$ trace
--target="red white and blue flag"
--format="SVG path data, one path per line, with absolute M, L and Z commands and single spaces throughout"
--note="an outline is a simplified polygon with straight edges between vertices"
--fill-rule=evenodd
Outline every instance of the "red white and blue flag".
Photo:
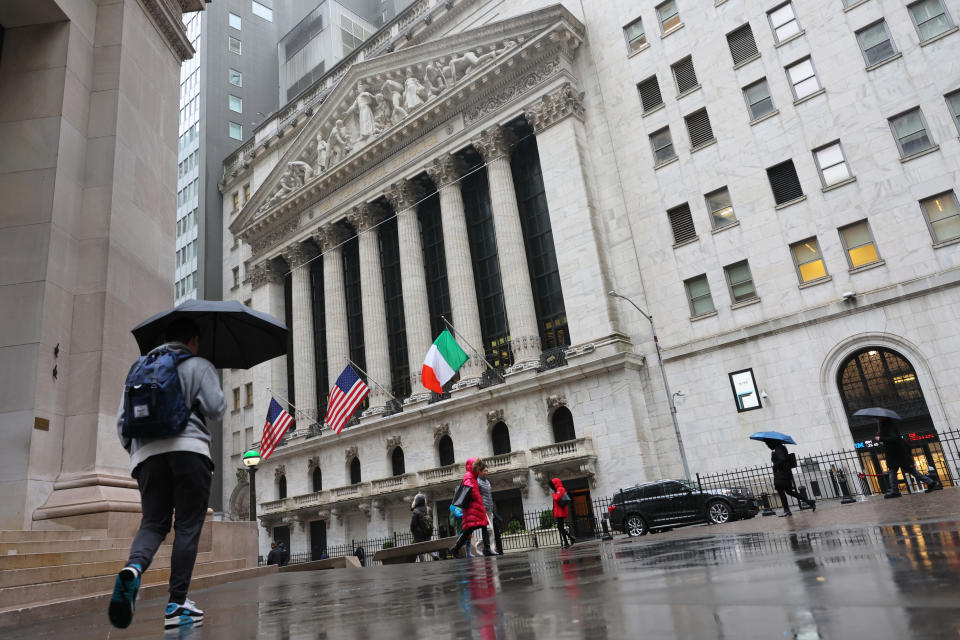
M 329 402 L 325 418 L 326 424 L 339 434 L 347 420 L 352 416 L 356 408 L 369 393 L 369 388 L 357 375 L 350 365 L 347 365 L 332 388 L 329 395 Z
M 279 443 L 293 421 L 292 416 L 285 410 L 281 406 L 275 399 L 271 398 L 271 402 L 268 411 L 260 444 L 260 456 L 262 461 L 266 461 L 269 456 Z

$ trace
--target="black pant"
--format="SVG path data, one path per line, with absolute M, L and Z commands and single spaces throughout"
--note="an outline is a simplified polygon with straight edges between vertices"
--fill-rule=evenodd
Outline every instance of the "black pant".
M 189 452 L 172 452 L 149 457 L 134 469 L 141 496 L 142 516 L 140 527 L 132 543 L 128 564 L 139 564 L 144 572 L 149 567 L 158 548 L 170 530 L 174 510 L 177 516 L 173 526 L 175 533 L 172 552 L 169 584 L 170 602 L 183 603 L 187 594 L 198 550 L 198 545 L 208 505 L 212 479 L 213 464 L 206 456 Z
M 562 517 L 556 517 L 556 522 L 562 546 L 568 546 L 572 543 L 576 543 L 576 539 L 572 532 L 568 532 L 565 527 L 565 522 L 566 518 Z
M 499 517 L 495 513 L 492 524 L 494 535 L 494 542 L 498 553 L 503 553 L 503 548 L 501 534 L 501 529 L 499 521 Z
M 455 555 L 464 544 L 468 543 L 473 532 L 479 529 L 481 530 L 482 540 L 485 550 L 490 550 L 489 534 L 486 526 L 481 526 L 463 529 L 454 546 L 453 551 Z
M 791 511 L 786 499 L 786 495 L 789 495 L 793 497 L 799 502 L 805 502 L 808 504 L 813 504 L 813 501 L 802 497 L 794 488 L 776 488 L 777 492 L 783 508 L 786 513 Z
M 910 461 L 894 461 L 888 462 L 888 471 L 889 493 L 899 493 L 899 481 L 897 475 L 898 469 L 902 471 L 905 479 L 908 474 L 925 483 L 928 487 L 937 481 L 928 475 L 920 474 L 916 469 L 914 464 Z

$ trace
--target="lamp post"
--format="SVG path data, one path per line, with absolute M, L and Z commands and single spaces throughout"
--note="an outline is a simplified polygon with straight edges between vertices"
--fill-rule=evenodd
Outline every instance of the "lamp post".
M 647 319 L 650 324 L 654 343 L 656 348 L 659 366 L 674 428 L 677 443 L 683 468 L 684 475 L 687 480 L 691 479 L 689 468 L 682 439 L 676 414 L 677 413 L 674 399 L 676 394 L 671 394 L 667 377 L 663 363 L 661 349 L 652 316 L 646 313 L 629 298 L 611 289 L 608 293 L 609 296 L 622 299 L 628 302 L 642 315 Z
M 250 521 L 257 521 L 256 504 L 256 497 L 255 474 L 257 470 L 257 466 L 260 461 L 260 453 L 256 450 L 252 449 L 243 454 L 243 463 L 246 467 L 249 474 L 249 483 L 250 493 L 249 497 L 250 507 L 249 509 Z

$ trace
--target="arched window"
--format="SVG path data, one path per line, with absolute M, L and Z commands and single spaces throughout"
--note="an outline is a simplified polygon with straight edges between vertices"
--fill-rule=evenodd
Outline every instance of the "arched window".
M 391 455 L 393 475 L 398 476 L 405 474 L 405 466 L 403 450 L 399 447 L 395 447 Z
M 278 480 L 278 493 L 279 499 L 283 499 L 287 497 L 287 485 L 285 476 L 281 475 Z
M 555 442 L 562 442 L 576 439 L 573 420 L 571 412 L 565 407 L 560 406 L 553 414 L 552 421 Z
M 314 492 L 318 492 L 322 490 L 322 473 L 319 467 L 314 467 L 312 474 L 312 486 Z
M 359 484 L 361 481 L 361 468 L 359 458 L 355 457 L 351 462 L 350 467 L 350 478 L 351 484 Z
M 454 451 L 452 440 L 448 435 L 444 435 L 438 442 L 438 449 L 440 465 L 445 466 L 453 464 L 455 460 Z
M 511 452 L 511 447 L 508 426 L 503 422 L 499 422 L 492 428 L 491 435 L 494 455 L 499 455 Z

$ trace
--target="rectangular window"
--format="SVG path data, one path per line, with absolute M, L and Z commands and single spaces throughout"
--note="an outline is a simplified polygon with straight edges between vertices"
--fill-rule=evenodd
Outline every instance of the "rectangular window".
M 960 131 L 960 90 L 951 93 L 945 96 L 948 108 L 959 131 Z
M 763 78 L 758 81 L 751 84 L 743 88 L 743 92 L 750 114 L 751 120 L 757 120 L 773 112 L 775 109 L 766 79 Z
M 827 186 L 841 182 L 852 177 L 839 141 L 836 141 L 813 151 L 814 157 L 819 170 L 823 186 Z
M 791 248 L 797 273 L 801 283 L 811 282 L 827 276 L 827 272 L 825 266 L 818 244 L 817 239 L 814 237 L 792 244 Z
M 775 39 L 779 43 L 801 32 L 801 29 L 791 2 L 788 2 L 767 13 Z
M 715 191 L 705 195 L 705 200 L 710 214 L 712 227 L 715 229 L 720 229 L 735 223 L 737 220 L 728 189 L 724 187 Z
M 691 211 L 687 203 L 682 204 L 667 211 L 668 217 L 673 234 L 675 244 L 681 244 L 697 238 L 697 235 L 692 218 Z
M 879 261 L 879 257 L 867 221 L 863 220 L 839 229 L 840 236 L 847 255 L 849 266 L 853 269 Z
M 756 298 L 757 296 L 747 260 L 724 267 L 724 270 L 731 297 L 734 303 L 740 302 Z
M 637 85 L 644 113 L 649 112 L 658 107 L 663 105 L 663 101 L 659 85 L 655 75 L 641 82 Z
M 925 42 L 947 31 L 953 26 L 952 21 L 944 5 L 943 0 L 921 0 L 912 4 L 908 8 L 911 18 L 920 37 L 920 42 Z
M 766 170 L 773 194 L 777 205 L 784 204 L 797 199 L 803 196 L 803 192 L 792 160 L 788 160 Z
M 807 57 L 785 68 L 791 84 L 795 99 L 799 100 L 820 90 L 820 86 L 813 67 L 811 58 Z
M 239 276 L 239 267 L 232 267 L 232 288 L 238 288 L 240 283 Z
M 253 384 L 249 382 L 245 384 L 245 407 L 253 407 Z
M 230 52 L 237 54 L 242 54 L 242 44 L 240 39 L 230 36 L 228 36 L 228 47 Z
M 694 89 L 698 86 L 698 81 L 692 61 L 692 57 L 688 57 L 678 62 L 671 65 L 677 89 L 678 94 L 683 94 Z
M 956 195 L 952 190 L 923 200 L 920 203 L 935 243 L 946 242 L 960 237 L 960 209 Z
M 641 18 L 638 18 L 623 28 L 625 38 L 627 43 L 629 53 L 635 53 L 642 49 L 647 43 Z
M 250 198 L 251 193 L 250 188 L 250 184 L 248 183 L 244 185 L 243 186 L 243 202 L 246 203 Z
M 240 97 L 229 95 L 228 100 L 229 109 L 234 112 L 238 113 L 242 113 L 242 100 Z
M 656 165 L 660 165 L 676 157 L 669 129 L 668 126 L 650 135 L 650 139 L 654 154 Z
M 241 405 L 240 404 L 240 398 L 241 396 L 239 387 L 232 389 L 233 395 L 233 400 L 234 410 L 239 410 Z
M 234 122 L 229 122 L 229 137 L 238 140 L 242 140 L 243 136 L 242 131 L 242 125 Z
M 919 107 L 911 110 L 890 119 L 889 122 L 902 157 L 908 157 L 933 147 L 934 143 L 927 132 L 925 120 Z
M 241 17 L 229 11 L 228 16 L 228 22 L 230 27 L 237 30 L 241 30 Z
M 271 22 L 273 22 L 272 9 L 260 3 L 255 0 L 252 0 L 252 13 L 257 16 Z
M 883 19 L 856 32 L 857 39 L 864 57 L 867 67 L 871 66 L 892 57 L 897 53 L 891 36 Z
M 727 39 L 732 58 L 735 66 L 742 64 L 758 56 L 758 50 L 750 24 L 748 23 L 727 34 Z
M 706 275 L 701 275 L 684 281 L 686 291 L 692 317 L 704 315 L 715 311 Z
M 228 73 L 229 84 L 239 87 L 242 87 L 242 74 L 241 72 L 231 68 Z
M 702 109 L 689 115 L 684 118 L 691 144 L 692 149 L 694 150 L 707 145 L 715 141 L 710 122 L 706 109 Z
M 662 33 L 665 33 L 681 24 L 677 6 L 675 0 L 669 0 L 662 3 L 656 7 L 657 14 L 661 25 Z
M 232 195 L 233 209 L 235 211 L 239 209 L 239 193 L 235 191 Z

